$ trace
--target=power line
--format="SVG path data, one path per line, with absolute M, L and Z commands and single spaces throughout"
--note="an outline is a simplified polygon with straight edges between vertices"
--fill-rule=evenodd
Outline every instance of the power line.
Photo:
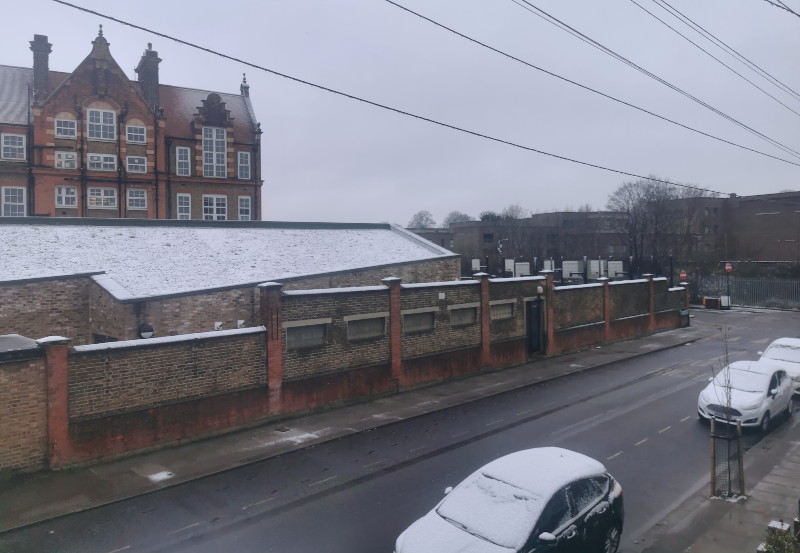
M 563 156 L 470 130 L 395 108 L 285 74 L 227 54 L 138 25 L 86 8 L 71 3 L 64 0 L 52 0 L 53 2 L 127 26 L 226 59 L 302 84 L 402 115 L 428 122 L 432 124 L 495 142 L 558 159 L 618 174 L 681 187 L 694 190 L 716 194 L 732 196 L 732 194 L 695 186 L 671 182 L 599 165 Z
M 768 4 L 772 4 L 771 5 L 786 11 L 790 13 L 799 17 L 800 17 L 800 14 L 797 13 L 790 8 L 785 4 L 779 0 L 777 1 L 780 3 L 776 3 L 769 0 L 765 0 Z
M 705 132 L 655 113 L 623 100 L 617 98 L 533 64 L 464 34 L 410 9 L 391 0 L 384 0 L 388 3 L 467 40 L 524 65 L 573 85 L 657 118 L 710 138 L 768 157 L 791 164 L 800 166 L 799 164 L 761 151 L 750 148 Z
M 750 127 L 667 81 L 631 61 L 556 18 L 543 10 L 532 4 L 527 0 L 510 0 L 527 11 L 539 17 L 598 49 L 610 56 L 681 94 L 735 124 L 769 142 L 787 153 L 800 157 L 800 152 L 792 149 Z
M 635 5 L 668 28 L 683 38 L 688 42 L 703 52 L 723 66 L 756 88 L 763 93 L 777 102 L 785 108 L 800 117 L 800 113 L 796 111 L 762 88 L 712 54 L 695 42 L 670 25 L 640 4 L 635 0 L 629 0 Z
M 705 36 L 709 40 L 728 53 L 736 57 L 774 85 L 789 94 L 800 100 L 800 94 L 737 51 L 719 38 L 668 3 L 666 0 L 652 0 L 677 18 L 682 20 L 688 26 L 700 34 Z

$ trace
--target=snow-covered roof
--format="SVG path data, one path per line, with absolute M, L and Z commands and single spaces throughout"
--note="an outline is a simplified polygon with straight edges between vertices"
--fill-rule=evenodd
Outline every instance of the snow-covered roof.
M 0 282 L 42 278 L 99 271 L 106 273 L 93 278 L 118 299 L 129 299 L 243 285 L 441 258 L 456 257 L 453 253 L 406 231 L 400 227 L 383 224 L 170 221 L 7 218 L 0 218 Z

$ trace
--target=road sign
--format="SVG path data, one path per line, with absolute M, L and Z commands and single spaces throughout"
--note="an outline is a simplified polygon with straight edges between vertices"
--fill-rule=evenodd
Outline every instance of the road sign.
M 726 262 L 725 267 L 726 272 L 730 273 L 732 270 L 732 265 L 731 263 L 727 263 Z
M 687 274 L 685 270 L 681 270 L 683 271 L 680 271 L 679 276 L 681 280 L 685 280 L 687 278 Z

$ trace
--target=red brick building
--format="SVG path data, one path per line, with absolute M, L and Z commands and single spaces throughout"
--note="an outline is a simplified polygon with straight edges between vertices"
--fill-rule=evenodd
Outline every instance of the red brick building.
M 45 35 L 35 35 L 29 46 L 33 52 L 33 69 L 0 65 L 0 217 L 26 216 L 230 220 L 261 220 L 260 129 L 249 98 L 249 86 L 243 80 L 238 96 L 159 84 L 159 57 L 149 43 L 136 68 L 138 80 L 130 80 L 113 58 L 101 29 L 88 56 L 70 74 L 48 70 L 51 45 Z

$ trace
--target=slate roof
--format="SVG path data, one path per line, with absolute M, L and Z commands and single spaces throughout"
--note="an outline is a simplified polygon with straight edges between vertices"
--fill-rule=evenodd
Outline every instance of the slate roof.
M 94 279 L 121 300 L 243 285 L 373 267 L 452 257 L 456 255 L 399 227 L 386 224 L 363 224 L 193 221 L 53 218 L 0 218 L 0 282 L 51 278 L 57 276 L 105 272 Z

